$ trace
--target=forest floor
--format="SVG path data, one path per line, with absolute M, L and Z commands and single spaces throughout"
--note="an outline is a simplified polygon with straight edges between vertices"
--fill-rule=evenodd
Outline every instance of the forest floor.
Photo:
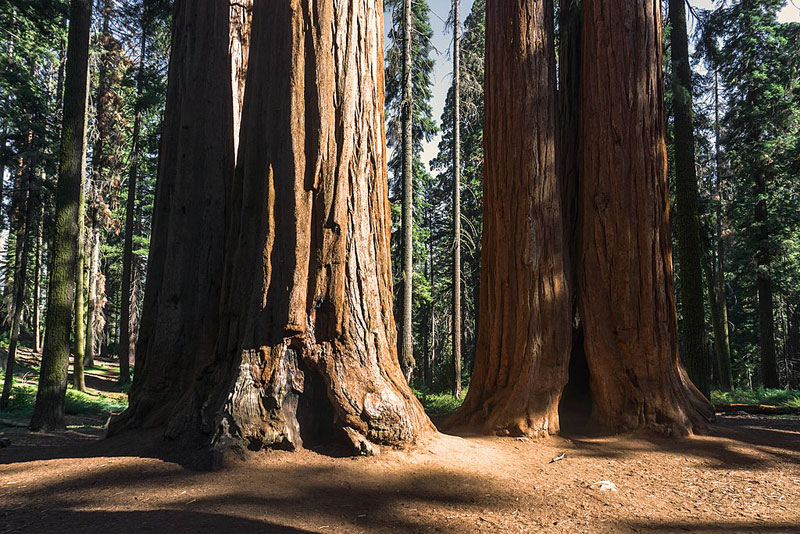
M 601 438 L 554 438 L 539 440 L 442 433 L 411 450 L 385 450 L 374 458 L 338 458 L 309 451 L 260 453 L 215 472 L 192 471 L 170 460 L 157 435 L 102 439 L 105 418 L 97 415 L 77 414 L 68 416 L 69 430 L 63 434 L 31 433 L 19 426 L 0 427 L 12 446 L 0 449 L 0 533 L 20 532 L 103 533 L 223 532 L 290 533 L 481 532 L 626 533 L 800 533 L 800 416 L 767 417 L 740 414 L 721 417 L 708 435 L 676 440 L 644 435 Z

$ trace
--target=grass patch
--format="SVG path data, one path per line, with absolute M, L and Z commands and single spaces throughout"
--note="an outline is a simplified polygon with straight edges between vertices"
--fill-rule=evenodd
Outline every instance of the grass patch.
M 65 411 L 66 415 L 100 416 L 104 417 L 111 413 L 117 413 L 127 408 L 127 396 L 123 394 L 103 394 L 94 389 L 87 393 L 74 390 L 70 386 L 66 392 L 65 405 Z M 35 379 L 30 379 L 31 373 L 27 372 L 25 377 L 15 377 L 8 410 L 0 413 L 0 417 L 14 419 L 28 419 L 32 416 L 38 383 Z M 0 384 L 4 378 L 4 373 L 0 372 Z
M 438 417 L 450 415 L 456 411 L 461 405 L 466 394 L 466 389 L 464 390 L 460 399 L 456 399 L 451 393 L 433 392 L 420 389 L 412 388 L 414 393 L 420 401 L 428 415 Z
M 773 389 L 760 389 L 756 390 L 741 390 L 725 391 L 715 390 L 711 392 L 711 401 L 715 404 L 740 404 L 757 405 L 762 404 L 767 405 L 793 407 L 800 408 L 800 392 L 791 390 Z

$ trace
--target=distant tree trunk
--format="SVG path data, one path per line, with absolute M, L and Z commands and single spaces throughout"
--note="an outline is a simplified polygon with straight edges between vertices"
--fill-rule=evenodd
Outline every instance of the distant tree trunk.
M 792 364 L 800 363 L 800 313 L 796 307 L 787 306 L 787 333 L 785 345 L 785 356 L 787 375 L 787 387 L 791 389 L 797 389 L 798 381 L 796 375 L 793 371 Z
M 771 271 L 771 262 L 770 239 L 766 201 L 766 172 L 762 166 L 756 172 L 754 186 L 754 195 L 756 199 L 755 212 L 755 223 L 758 240 L 756 254 L 757 271 L 756 276 L 756 287 L 758 299 L 757 305 L 759 328 L 759 341 L 761 360 L 761 373 L 764 387 L 770 389 L 776 389 L 780 387 L 777 369 L 777 363 L 773 309 L 773 295 Z
M 28 191 L 22 194 L 22 201 L 19 206 L 20 212 L 19 220 L 22 225 L 18 234 L 17 248 L 21 251 L 14 278 L 13 311 L 8 351 L 2 395 L 0 399 L 0 411 L 5 411 L 8 407 L 13 381 L 13 376 L 19 335 L 26 293 L 28 260 L 30 253 L 29 235 L 34 219 L 33 215 L 36 195 L 31 194 L 35 186 L 32 177 L 34 172 L 33 163 L 29 161 L 28 168 L 23 172 L 27 179 L 21 184 Z
M 58 179 L 55 194 L 55 214 L 51 269 L 47 303 L 45 343 L 35 406 L 30 425 L 32 429 L 63 430 L 65 426 L 64 409 L 72 316 L 75 292 L 78 247 L 78 208 L 85 167 L 86 127 L 86 114 L 88 91 L 89 40 L 92 4 L 91 0 L 72 0 L 71 4 L 65 85 L 64 104 Z
M 215 450 L 255 450 L 269 446 L 292 448 L 341 437 L 362 453 L 371 452 L 371 443 L 404 443 L 433 431 L 430 423 L 405 382 L 398 363 L 393 316 L 389 242 L 390 224 L 383 123 L 383 44 L 382 5 L 352 1 L 336 8 L 329 2 L 310 7 L 296 3 L 294 11 L 276 3 L 256 3 L 253 33 L 237 172 L 229 194 L 224 283 L 218 310 L 201 309 L 219 324 L 208 353 L 189 350 L 177 356 L 185 363 L 195 357 L 197 373 L 184 383 L 182 402 L 171 413 L 150 405 L 156 417 L 141 412 L 141 420 L 169 422 L 168 437 L 187 439 Z M 188 15 L 199 17 L 193 31 L 216 29 L 198 49 L 185 49 L 186 63 L 173 62 L 173 68 L 192 69 L 192 54 L 204 54 L 203 68 L 210 79 L 226 67 L 223 57 L 208 56 L 226 33 L 216 2 L 208 0 L 189 10 L 178 8 L 175 34 L 178 39 Z M 227 121 L 229 165 L 232 160 L 232 110 L 226 106 Z M 180 131 L 180 122 L 166 121 L 165 137 Z M 219 101 L 230 101 L 230 87 L 218 86 Z M 198 142 L 191 157 L 211 152 Z M 149 402 L 138 394 L 129 412 L 141 410 L 137 402 Z M 134 385 L 141 391 L 150 386 L 140 383 L 139 365 Z M 216 122 L 209 133 L 220 133 L 221 122 Z
M 723 184 L 721 173 L 721 157 L 719 143 L 720 135 L 718 74 L 715 70 L 714 77 L 714 99 L 715 157 L 715 184 L 716 188 L 715 197 L 716 221 L 714 238 L 716 250 L 716 260 L 714 264 L 713 290 L 714 300 L 711 307 L 716 309 L 716 316 L 713 325 L 715 349 L 720 371 L 720 387 L 729 390 L 733 388 L 733 380 L 730 349 L 727 305 L 724 268 L 725 246 L 722 231 Z
M 87 323 L 87 329 L 85 355 L 85 366 L 93 366 L 96 353 L 96 335 L 98 316 L 100 309 L 97 288 L 99 268 L 100 240 L 100 234 L 98 230 L 92 228 L 89 238 L 89 270 L 88 283 L 89 311 Z
M 413 109 L 412 39 L 412 0 L 403 0 L 403 40 L 402 81 L 402 149 L 403 153 L 402 178 L 402 275 L 401 279 L 402 291 L 401 314 L 402 320 L 400 330 L 401 337 L 400 354 L 400 363 L 407 381 L 410 380 L 415 364 L 413 354 L 413 183 Z
M 125 233 L 123 248 L 122 293 L 120 320 L 120 345 L 119 350 L 120 372 L 120 383 L 124 384 L 130 382 L 130 365 L 134 358 L 136 343 L 134 316 L 131 309 L 131 300 L 134 282 L 133 278 L 134 268 L 133 248 L 134 218 L 136 210 L 136 199 L 138 172 L 139 141 L 141 125 L 141 106 L 137 104 L 133 130 L 126 204 Z M 140 61 L 137 79 L 137 95 L 141 98 L 143 87 L 143 81 L 146 45 L 146 34 L 143 28 L 140 45 Z
M 426 306 L 424 329 L 424 345 L 425 351 L 424 356 L 423 379 L 424 385 L 429 389 L 433 383 L 433 358 L 435 351 L 434 347 L 435 343 L 434 320 L 433 314 L 435 309 L 434 302 L 430 301 Z M 428 280 L 433 280 L 433 228 L 432 217 L 429 212 L 426 216 L 429 234 L 431 237 L 428 241 L 428 252 L 426 260 L 426 275 Z
M 79 391 L 85 391 L 84 367 L 85 351 L 86 329 L 85 319 L 86 313 L 86 298 L 85 247 L 86 243 L 85 234 L 85 206 L 86 202 L 84 185 L 81 183 L 80 197 L 78 207 L 78 233 L 75 301 L 75 341 L 73 361 L 73 388 Z
M 41 304 L 40 300 L 41 296 L 43 252 L 44 244 L 43 237 L 44 215 L 44 203 L 40 197 L 38 211 L 35 260 L 34 283 L 33 306 L 33 336 L 34 352 L 41 354 L 42 348 L 41 323 Z
M 679 266 L 681 308 L 683 319 L 681 323 L 683 352 L 689 376 L 693 382 L 706 396 L 710 395 L 710 379 L 709 359 L 705 349 L 705 317 L 701 244 L 698 210 L 698 190 L 695 166 L 695 145 L 693 123 L 691 71 L 689 60 L 685 0 L 669 0 L 669 19 L 671 27 L 671 50 L 674 129 L 675 169 Z
M 649 0 L 635 7 L 626 0 L 583 0 L 583 24 L 582 114 L 582 163 L 580 193 L 581 225 L 580 264 L 578 273 L 579 299 L 584 328 L 584 347 L 591 374 L 594 423 L 613 432 L 647 429 L 680 436 L 703 426 L 714 413 L 709 403 L 690 381 L 679 360 L 676 311 L 673 282 L 666 171 L 665 125 L 663 98 L 660 0 Z
M 485 431 L 506 435 L 545 436 L 559 431 L 558 405 L 567 376 L 571 337 L 570 305 L 565 275 L 561 201 L 556 165 L 556 79 L 553 34 L 553 1 L 515 0 L 488 0 L 486 12 L 485 117 L 484 130 L 485 166 L 479 324 L 474 373 L 464 404 L 451 420 L 453 424 L 481 425 Z
M 460 128 L 460 37 L 459 0 L 453 0 L 453 96 L 454 100 L 453 125 L 453 278 L 452 282 L 453 292 L 453 305 L 452 309 L 453 317 L 452 333 L 454 372 L 453 393 L 456 398 L 461 398 L 461 369 L 462 365 L 461 344 L 462 325 L 461 314 L 461 193 L 460 189 L 461 161 Z

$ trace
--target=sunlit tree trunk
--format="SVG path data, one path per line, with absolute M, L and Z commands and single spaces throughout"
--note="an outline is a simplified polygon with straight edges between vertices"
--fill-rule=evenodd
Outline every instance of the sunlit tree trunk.
M 86 242 L 85 208 L 86 204 L 84 184 L 81 184 L 80 198 L 78 206 L 78 231 L 76 275 L 74 331 L 75 339 L 73 361 L 73 388 L 79 391 L 85 391 L 84 364 L 85 357 L 86 327 L 85 319 L 86 315 L 86 274 L 85 270 Z
M 89 311 L 88 316 L 85 355 L 85 366 L 93 366 L 96 353 L 98 316 L 101 308 L 98 299 L 98 293 L 97 289 L 99 270 L 100 242 L 100 232 L 94 228 L 89 235 L 89 256 L 88 287 Z
M 35 258 L 34 283 L 33 306 L 33 317 L 32 321 L 33 327 L 33 348 L 35 353 L 41 353 L 42 349 L 41 322 L 41 302 L 42 271 L 44 247 L 43 235 L 44 221 L 44 204 L 40 199 L 38 210 L 36 245 Z M 42 173 L 42 180 L 44 177 L 44 173 Z
M 679 436 L 703 426 L 714 413 L 705 397 L 693 386 L 679 360 L 666 172 L 665 121 L 663 103 L 660 0 L 647 0 L 640 4 L 622 0 L 583 0 L 583 7 L 582 130 L 582 165 L 579 203 L 581 219 L 578 278 L 580 310 L 585 330 L 584 346 L 591 375 L 594 420 L 598 425 L 613 431 L 648 429 Z
M 485 166 L 479 324 L 474 373 L 464 404 L 450 422 L 482 426 L 485 431 L 505 435 L 545 436 L 559 431 L 558 405 L 567 376 L 571 338 L 571 310 L 565 274 L 561 199 L 556 166 L 556 79 L 553 34 L 553 4 L 549 1 L 523 0 L 488 0 L 486 15 L 485 120 L 484 124 Z
M 230 105 L 205 108 L 219 115 L 212 128 L 207 121 L 198 122 L 200 136 L 183 145 L 194 161 L 204 155 L 215 158 L 201 166 L 206 188 L 191 187 L 186 200 L 199 203 L 213 181 L 228 200 L 224 243 L 215 238 L 202 254 L 226 260 L 217 306 L 194 308 L 209 344 L 186 344 L 176 355 L 146 352 L 141 375 L 137 364 L 131 409 L 111 427 L 116 432 L 133 423 L 168 424 L 167 436 L 217 451 L 257 449 L 268 446 L 292 448 L 340 438 L 360 453 L 372 452 L 372 443 L 398 444 L 412 441 L 433 431 L 430 423 L 405 382 L 398 363 L 392 304 L 389 237 L 390 230 L 383 108 L 383 25 L 381 4 L 351 0 L 340 5 L 292 3 L 293 10 L 277 3 L 256 3 L 237 172 L 231 186 L 219 179 L 232 169 L 233 113 Z M 231 102 L 230 76 L 215 76 L 229 68 L 226 55 L 212 53 L 227 40 L 227 16 L 210 0 L 176 10 L 175 38 L 197 43 L 197 32 L 206 37 L 203 46 L 181 48 L 184 57 L 173 56 L 171 78 L 200 71 L 210 83 L 195 85 L 180 97 L 196 99 L 196 92 L 220 102 Z M 178 94 L 170 93 L 161 168 L 170 164 L 170 143 L 187 132 L 173 106 Z M 155 387 L 166 383 L 181 387 L 172 411 L 153 403 Z M 188 280 L 186 271 L 172 282 L 196 295 L 208 280 Z M 167 266 L 161 266 L 160 302 L 177 289 L 166 282 Z M 143 322 L 161 324 L 172 312 L 146 307 L 144 314 L 158 312 Z M 218 219 L 182 222 L 196 233 L 222 217 L 221 210 Z M 175 249 L 196 266 L 197 250 Z M 198 369 L 185 381 L 177 380 L 187 368 Z M 208 140 L 217 142 L 218 151 L 206 150 Z M 172 180 L 175 175 L 161 174 L 159 180 Z M 175 230 L 180 219 L 167 221 Z

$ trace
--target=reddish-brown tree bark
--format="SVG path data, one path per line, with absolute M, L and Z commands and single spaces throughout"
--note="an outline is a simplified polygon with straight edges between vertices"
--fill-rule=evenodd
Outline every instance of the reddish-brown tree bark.
M 613 431 L 648 429 L 680 436 L 701 427 L 714 414 L 710 404 L 689 380 L 678 358 L 677 324 L 673 280 L 666 172 L 665 128 L 663 102 L 660 1 L 654 0 L 638 3 L 621 0 L 583 0 L 582 132 L 582 162 L 580 191 L 581 237 L 578 277 L 581 314 L 585 330 L 584 346 L 592 377 L 593 417 L 599 425 Z
M 269 446 L 291 448 L 339 439 L 361 453 L 373 452 L 373 443 L 395 445 L 414 441 L 434 430 L 406 383 L 398 362 L 392 303 L 389 238 L 390 230 L 383 108 L 383 24 L 381 2 L 361 0 L 313 5 L 295 0 L 287 3 L 265 2 L 255 4 L 237 171 L 229 189 L 220 181 L 225 214 L 206 212 L 200 220 L 200 230 L 225 220 L 224 247 L 218 241 L 201 244 L 214 260 L 224 257 L 221 289 L 201 307 L 192 307 L 201 329 L 184 340 L 202 340 L 175 346 L 175 354 L 150 341 L 157 352 L 146 353 L 143 367 L 162 371 L 180 396 L 161 394 L 171 407 L 153 404 L 155 390 L 166 382 L 151 371 L 135 378 L 130 411 L 147 424 L 168 424 L 167 436 L 215 451 L 258 449 Z M 209 42 L 223 44 L 216 1 L 206 0 L 198 11 L 178 11 L 178 16 L 196 16 L 195 24 L 213 26 Z M 196 292 L 216 279 L 169 280 L 162 264 L 159 303 L 169 302 L 164 293 L 180 288 Z M 151 324 L 173 319 L 173 310 L 145 309 Z M 226 88 L 204 95 L 232 103 L 229 74 Z M 214 88 L 219 58 L 214 57 L 206 83 Z M 192 72 L 199 50 L 192 50 L 183 67 Z M 190 140 L 194 155 L 205 149 L 202 138 Z M 172 160 L 167 146 L 162 147 L 162 167 Z M 232 132 L 232 115 L 227 112 L 222 126 Z M 207 136 L 222 129 L 218 123 L 201 131 Z M 182 124 L 166 121 L 173 136 Z M 197 35 L 186 42 L 204 42 Z M 170 215 L 170 226 L 181 222 Z M 204 67 L 210 66 L 206 47 Z M 206 171 L 207 181 L 218 175 Z
M 362 453 L 372 452 L 372 443 L 398 444 L 415 440 L 433 429 L 407 385 L 398 364 L 393 314 L 389 246 L 390 227 L 383 118 L 383 33 L 381 5 L 353 0 L 340 6 L 266 3 L 255 5 L 252 44 L 240 142 L 240 160 L 231 196 L 227 259 L 220 328 L 214 362 L 203 371 L 203 377 L 188 400 L 183 416 L 174 419 L 169 435 L 195 434 L 200 428 L 200 440 L 217 448 L 279 446 L 290 448 L 341 437 Z
M 564 269 L 564 245 L 560 193 L 556 170 L 556 93 L 552 2 L 533 0 L 488 0 L 486 13 L 485 168 L 479 331 L 473 378 L 463 406 L 450 422 L 483 426 L 485 431 L 506 435 L 544 436 L 559 431 L 558 405 L 567 376 L 571 337 L 571 310 Z
M 233 140 L 233 104 L 229 47 L 229 5 L 212 0 L 193 2 L 178 0 L 174 7 L 172 46 L 163 133 L 161 141 L 147 279 L 137 346 L 134 382 L 130 392 L 130 407 L 111 427 L 112 432 L 128 427 L 164 425 L 170 418 L 178 400 L 193 383 L 198 362 L 212 354 L 216 338 L 219 297 L 223 271 L 225 205 L 234 169 Z

